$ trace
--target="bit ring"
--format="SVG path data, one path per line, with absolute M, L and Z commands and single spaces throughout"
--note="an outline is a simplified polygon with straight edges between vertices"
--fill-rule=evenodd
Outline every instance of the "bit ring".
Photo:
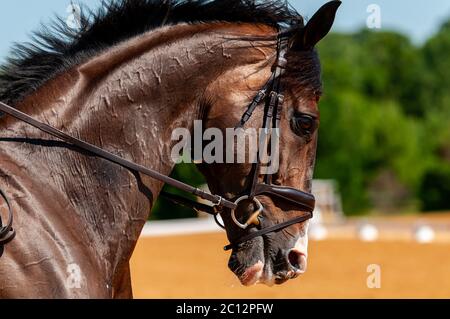
M 237 219 L 235 215 L 235 210 L 234 208 L 231 212 L 231 216 L 233 221 L 239 228 L 243 229 L 247 229 L 251 224 L 259 225 L 258 216 L 262 213 L 263 209 L 263 205 L 262 204 L 258 199 L 254 197 L 252 200 L 255 204 L 257 204 L 258 208 L 246 222 L 245 224 L 240 223 Z M 243 196 L 241 197 L 234 202 L 238 206 L 241 202 L 251 198 L 248 196 Z

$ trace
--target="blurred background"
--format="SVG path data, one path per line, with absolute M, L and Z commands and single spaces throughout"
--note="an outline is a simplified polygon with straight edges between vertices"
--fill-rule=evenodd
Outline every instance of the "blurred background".
M 321 105 L 321 126 L 314 189 L 319 205 L 311 229 L 310 268 L 305 277 L 281 287 L 241 288 L 226 266 L 228 257 L 220 249 L 227 242 L 224 234 L 216 232 L 212 221 L 188 209 L 179 208 L 161 199 L 155 206 L 133 259 L 133 276 L 137 297 L 293 297 L 450 297 L 449 248 L 450 236 L 450 2 L 446 0 L 414 2 L 406 0 L 344 0 L 337 17 L 334 32 L 323 41 L 318 48 L 323 68 L 324 95 Z M 70 1 L 48 0 L 37 2 L 17 0 L 3 2 L 0 14 L 0 64 L 7 57 L 11 43 L 29 40 L 29 34 L 41 22 L 46 24 L 55 12 L 63 17 L 71 15 Z M 198 187 L 204 187 L 205 181 L 193 165 L 182 164 L 175 168 L 172 176 Z M 308 19 L 325 1 L 297 0 L 289 2 Z M 380 265 L 383 276 L 381 288 L 371 289 L 366 280 L 370 274 L 369 265 Z M 101 1 L 76 1 L 95 9 Z

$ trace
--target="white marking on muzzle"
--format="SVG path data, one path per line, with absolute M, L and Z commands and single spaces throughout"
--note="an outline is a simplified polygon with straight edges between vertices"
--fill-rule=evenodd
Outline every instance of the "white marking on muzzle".
M 300 252 L 305 255 L 306 259 L 308 256 L 308 238 L 309 224 L 310 226 L 309 221 L 305 223 L 305 225 L 304 234 L 298 239 L 294 247 L 294 249 L 298 250 Z

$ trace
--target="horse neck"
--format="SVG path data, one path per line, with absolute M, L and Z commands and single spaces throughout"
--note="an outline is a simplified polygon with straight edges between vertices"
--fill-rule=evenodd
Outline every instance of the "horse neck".
M 241 49 L 238 56 L 229 54 L 221 36 L 199 31 L 207 30 L 206 25 L 194 26 L 182 25 L 156 31 L 131 40 L 100 55 L 54 79 L 18 106 L 35 117 L 105 149 L 167 175 L 172 171 L 174 165 L 170 157 L 172 141 L 171 136 L 174 129 L 180 127 L 193 129 L 193 120 L 202 118 L 202 106 L 207 98 L 203 96 L 206 86 L 228 69 L 245 62 L 240 57 L 245 56 Z M 57 149 L 34 153 L 28 156 L 29 163 L 40 161 L 50 165 L 40 165 L 40 182 L 57 188 L 59 200 L 70 202 L 72 214 L 69 219 L 77 219 L 76 223 L 66 223 L 66 227 L 83 226 L 82 232 L 106 261 L 113 274 L 128 261 L 153 204 L 163 186 L 161 182 L 138 176 L 114 164 L 65 149 Z M 12 135 L 35 136 L 40 134 L 19 123 L 10 124 Z M 161 42 L 162 36 L 172 42 L 164 46 Z M 39 136 L 48 139 L 44 134 Z

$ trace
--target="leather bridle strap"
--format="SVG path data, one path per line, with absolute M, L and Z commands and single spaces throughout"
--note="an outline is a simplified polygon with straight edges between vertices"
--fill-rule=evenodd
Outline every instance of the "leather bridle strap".
M 283 36 L 279 36 L 277 44 L 277 56 L 272 76 L 271 77 L 271 88 L 267 87 L 266 97 L 269 94 L 266 106 L 266 112 L 263 121 L 263 128 L 265 132 L 263 136 L 264 139 L 262 145 L 267 153 L 268 148 L 269 137 L 268 135 L 272 134 L 273 124 L 273 117 L 277 115 L 278 111 L 278 105 L 283 103 L 284 97 L 280 93 L 281 79 L 283 74 L 284 74 L 287 63 L 285 56 L 289 39 Z M 261 154 L 259 149 L 257 154 L 258 160 L 254 165 L 251 175 L 252 177 L 250 185 L 250 197 L 254 198 L 256 188 L 259 178 L 261 166 L 261 160 L 260 158 Z
M 225 230 L 225 226 L 222 224 L 218 218 L 221 211 L 217 206 L 212 206 L 201 203 L 188 198 L 171 193 L 166 192 L 162 191 L 160 195 L 173 203 L 194 210 L 198 213 L 206 213 L 213 216 L 216 223 L 219 227 Z
M 99 157 L 136 172 L 138 172 L 167 184 L 185 192 L 190 193 L 212 203 L 216 206 L 232 209 L 236 209 L 236 204 L 223 198 L 218 195 L 213 195 L 194 187 L 159 173 L 153 170 L 127 160 L 102 149 L 96 146 L 69 135 L 51 126 L 36 120 L 30 116 L 13 108 L 2 102 L 0 102 L 0 111 L 5 113 L 38 129 L 63 141 L 78 148 L 93 154 Z
M 197 212 L 201 212 L 209 214 L 214 216 L 218 214 L 218 210 L 217 207 L 208 205 L 189 199 L 188 198 L 171 193 L 165 192 L 164 191 L 160 193 L 160 195 L 174 203 L 194 210 Z
M 224 250 L 227 251 L 237 247 L 241 244 L 245 242 L 249 241 L 255 238 L 284 229 L 290 226 L 297 224 L 302 223 L 312 218 L 313 214 L 311 211 L 307 213 L 294 219 L 289 220 L 285 222 L 273 225 L 251 233 L 228 245 L 224 247 Z

